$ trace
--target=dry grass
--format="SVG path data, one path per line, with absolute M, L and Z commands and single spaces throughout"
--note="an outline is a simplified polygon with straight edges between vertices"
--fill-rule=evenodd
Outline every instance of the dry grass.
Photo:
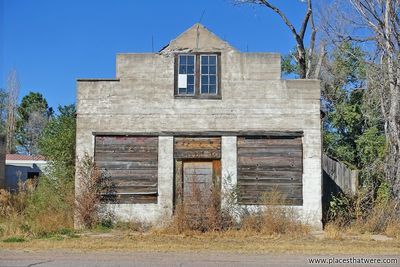
M 232 228 L 234 224 L 232 216 L 228 213 L 221 209 L 221 193 L 217 185 L 211 188 L 211 192 L 205 192 L 194 183 L 191 185 L 191 194 L 186 196 L 178 202 L 175 208 L 173 217 L 171 223 L 160 231 L 164 233 L 175 233 L 196 232 L 223 231 Z
M 395 238 L 400 239 L 400 219 L 392 219 L 387 225 L 385 231 L 385 233 L 387 236 Z
M 284 206 L 286 198 L 283 194 L 277 191 L 272 191 L 264 194 L 263 199 L 264 206 L 258 207 L 254 212 L 246 212 L 246 215 L 242 216 L 241 221 L 240 228 L 245 231 L 256 232 L 266 235 L 287 235 L 295 237 L 307 236 L 310 232 L 310 227 L 307 225 L 301 222 L 296 213 L 291 207 Z
M 285 235 L 293 237 L 300 237 L 307 236 L 310 231 L 310 227 L 300 221 L 295 211 L 288 207 L 283 205 L 286 201 L 286 197 L 277 191 L 273 191 L 265 194 L 261 203 L 265 205 L 248 207 L 237 205 L 236 200 L 237 196 L 234 194 L 234 189 L 222 193 L 218 185 L 214 186 L 209 194 L 203 191 L 193 182 L 191 190 L 191 195 L 185 195 L 183 200 L 178 201 L 171 224 L 165 228 L 157 231 L 161 233 L 174 233 L 176 234 L 196 232 L 239 232 L 248 235 L 257 234 L 255 235 L 274 236 Z M 225 205 L 221 204 L 221 200 L 225 200 Z M 233 202 L 227 205 L 226 202 Z M 234 199 L 228 200 L 233 197 Z
M 340 229 L 340 227 L 334 224 L 329 224 L 325 226 L 325 236 L 327 239 L 334 240 L 344 240 L 344 234 L 343 229 Z
M 15 194 L 4 190 L 0 190 L 0 237 L 11 237 L 15 236 L 24 237 L 37 237 L 51 233 L 63 228 L 69 228 L 73 227 L 72 212 L 72 206 L 67 203 L 72 203 L 73 195 L 73 191 L 67 193 L 61 197 L 48 182 L 50 181 L 44 177 L 39 185 L 32 184 L 30 179 L 24 183 L 19 183 L 19 190 Z
M 361 189 L 354 195 L 344 195 L 334 198 L 334 202 L 331 202 L 331 206 L 330 213 L 331 217 L 328 223 L 325 227 L 327 234 L 333 239 L 340 239 L 340 235 L 343 235 L 343 233 L 355 235 L 366 234 L 383 234 L 396 238 L 400 236 L 400 211 L 399 206 L 395 203 L 385 194 L 378 194 L 375 198 L 373 191 L 366 189 Z
M 50 239 L 35 239 L 20 243 L 8 243 L 0 242 L 0 249 L 12 249 L 36 251 L 54 249 L 60 249 L 82 251 L 159 251 L 163 252 L 182 251 L 200 252 L 204 251 L 223 252 L 254 253 L 294 253 L 315 255 L 318 254 L 347 254 L 370 255 L 372 250 L 377 255 L 391 254 L 400 255 L 400 240 L 387 241 L 383 242 L 363 240 L 344 240 L 340 241 L 327 239 L 321 240 L 311 237 L 299 238 L 295 239 L 287 237 L 271 237 L 256 235 L 238 231 L 229 231 L 222 233 L 213 232 L 205 233 L 195 233 L 179 235 L 155 234 L 144 234 L 121 231 L 106 235 L 90 236 L 86 235 L 79 238 L 67 238 L 60 240 Z

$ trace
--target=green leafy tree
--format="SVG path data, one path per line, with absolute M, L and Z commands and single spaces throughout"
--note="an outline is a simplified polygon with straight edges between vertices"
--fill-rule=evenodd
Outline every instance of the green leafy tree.
M 30 197 L 28 203 L 27 216 L 35 230 L 37 231 L 43 228 L 43 217 L 46 218 L 51 214 L 53 220 L 58 223 L 49 224 L 44 227 L 48 230 L 56 231 L 60 228 L 66 228 L 73 227 L 74 201 L 75 200 L 74 191 L 75 157 L 75 129 L 76 131 L 75 109 L 74 105 L 58 106 L 58 114 L 51 119 L 44 129 L 39 141 L 39 152 L 46 157 L 48 164 L 48 168 L 45 175 L 40 177 L 38 185 L 36 189 Z
M 50 119 L 53 115 L 53 109 L 49 107 L 47 102 L 43 95 L 39 93 L 30 92 L 29 94 L 23 97 L 21 102 L 17 110 L 18 117 L 16 125 L 16 138 L 18 147 L 21 152 L 31 155 L 38 154 L 38 142 L 41 134 L 46 125 Z
M 382 118 L 378 115 L 377 106 L 379 110 L 379 102 L 375 96 L 369 92 L 372 91 L 365 85 L 367 71 L 371 71 L 366 61 L 366 53 L 358 46 L 350 42 L 346 41 L 337 46 L 332 52 L 328 62 L 324 70 L 322 103 L 327 114 L 324 123 L 324 149 L 327 154 L 341 161 L 354 168 L 362 169 L 362 177 L 365 182 L 375 182 L 381 178 L 383 174 L 381 167 L 385 149 L 385 139 Z
M 51 168 L 52 176 L 67 182 L 73 182 L 75 169 L 75 151 L 76 121 L 75 116 L 76 110 L 74 105 L 58 106 L 59 114 L 48 123 L 44 129 L 39 142 L 39 151 L 49 161 Z

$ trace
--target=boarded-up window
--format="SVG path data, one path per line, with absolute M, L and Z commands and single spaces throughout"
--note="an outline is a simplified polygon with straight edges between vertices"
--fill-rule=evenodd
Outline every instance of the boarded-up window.
M 302 162 L 302 141 L 301 137 L 238 137 L 237 145 L 238 153 L 238 171 L 239 203 L 244 204 L 261 204 L 267 200 L 270 195 L 279 195 L 279 199 L 285 202 L 281 204 L 298 205 L 302 205 L 303 201 L 302 190 L 302 175 L 303 171 Z
M 158 163 L 158 137 L 115 136 L 96 136 L 95 151 L 95 161 L 98 167 L 108 173 L 116 187 L 117 197 L 118 203 L 157 203 L 157 185 Z

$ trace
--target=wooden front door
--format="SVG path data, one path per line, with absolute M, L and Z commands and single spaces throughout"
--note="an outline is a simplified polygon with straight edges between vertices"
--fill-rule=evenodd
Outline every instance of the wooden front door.
M 206 199 L 210 199 L 213 187 L 213 165 L 211 161 L 206 162 L 183 162 L 183 197 L 184 201 L 188 200 L 196 202 Z
M 196 198 L 210 198 L 213 190 L 220 190 L 221 176 L 221 164 L 220 160 L 203 160 L 199 161 L 193 160 L 175 160 L 175 181 L 174 200 L 175 206 L 183 201 L 193 200 Z

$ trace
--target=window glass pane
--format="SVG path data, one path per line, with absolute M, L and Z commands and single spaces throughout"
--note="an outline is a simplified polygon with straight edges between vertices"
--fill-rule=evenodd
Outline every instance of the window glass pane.
M 194 83 L 194 75 L 188 75 L 187 78 L 187 84 L 189 84 L 193 85 Z
M 188 85 L 187 90 L 187 94 L 193 94 L 194 92 L 194 85 Z
M 179 67 L 179 74 L 186 74 L 186 66 L 184 65 L 182 66 L 181 64 Z
M 208 66 L 202 66 L 201 69 L 201 74 L 208 74 Z
M 202 85 L 201 88 L 201 93 L 204 94 L 208 93 L 208 86 L 206 85 Z
M 210 75 L 209 78 L 209 83 L 212 84 L 216 84 L 216 76 L 214 75 Z
M 194 56 L 187 56 L 187 64 L 190 65 L 194 65 Z
M 187 66 L 187 74 L 194 74 L 194 66 Z
M 208 56 L 201 56 L 201 64 L 203 65 L 207 65 L 208 63 Z
M 186 63 L 186 56 L 185 55 L 181 55 L 180 58 L 179 64 L 181 65 L 185 65 Z
M 179 88 L 178 93 L 181 94 L 185 94 L 186 92 L 186 88 Z
M 209 56 L 209 65 L 216 65 L 216 56 Z
M 216 74 L 216 66 L 210 66 L 209 69 L 209 74 Z
M 203 85 L 207 85 L 208 83 L 208 75 L 202 75 L 201 78 L 201 84 Z
M 209 88 L 209 93 L 212 94 L 216 94 L 216 85 L 210 85 Z

